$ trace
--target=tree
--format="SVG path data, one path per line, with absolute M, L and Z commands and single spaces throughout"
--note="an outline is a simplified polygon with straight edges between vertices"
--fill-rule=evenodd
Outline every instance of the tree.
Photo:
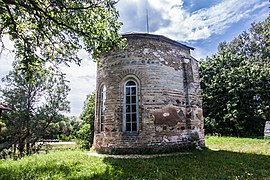
M 6 132 L 7 130 L 6 125 L 0 117 L 0 143 L 2 139 L 1 135 L 2 137 L 2 134 Z
M 92 146 L 93 142 L 94 134 L 94 128 L 95 110 L 95 100 L 96 96 L 94 92 L 92 94 L 88 95 L 85 102 L 84 103 L 83 111 L 80 116 L 84 123 L 82 127 L 79 131 L 78 134 L 78 138 L 82 140 L 82 147 L 88 149 Z
M 26 144 L 27 153 L 30 153 L 30 143 L 33 144 L 43 136 L 50 124 L 58 121 L 59 113 L 62 112 L 69 111 L 69 103 L 67 99 L 69 88 L 66 84 L 66 81 L 64 75 L 54 69 L 47 68 L 47 70 L 43 64 L 44 71 L 35 72 L 32 76 L 33 80 L 27 80 L 24 73 L 22 73 L 19 65 L 15 61 L 13 70 L 2 80 L 6 83 L 6 87 L 2 91 L 2 101 L 7 104 L 14 110 L 10 112 L 5 124 L 8 129 L 5 140 L 0 146 L 0 151 L 5 148 L 9 148 L 13 143 L 16 148 L 17 144 L 20 151 L 21 155 Z
M 15 42 L 15 48 L 16 58 L 20 63 L 20 68 L 30 76 L 37 70 L 42 70 L 43 62 L 50 62 L 56 64 L 62 63 L 67 64 L 73 62 L 79 64 L 81 60 L 78 56 L 78 50 L 84 49 L 93 55 L 94 59 L 98 59 L 98 55 L 102 52 L 105 52 L 116 46 L 120 48 L 123 44 L 123 40 L 118 32 L 121 25 L 117 20 L 119 15 L 114 6 L 117 2 L 110 0 L 85 0 L 81 1 L 61 0 L 0 0 L 0 43 L 2 44 L 0 52 L 5 48 L 4 42 L 2 40 L 3 35 L 8 34 L 11 40 Z
M 219 133 L 223 135 L 246 136 L 255 136 L 262 135 L 265 121 L 270 119 L 270 38 L 270 16 L 263 23 L 253 24 L 249 32 L 244 32 L 236 38 L 230 43 L 224 42 L 220 44 L 218 53 L 200 63 L 200 71 L 203 93 L 203 105 L 205 120 L 206 133 Z
M 88 95 L 87 96 L 86 101 L 85 99 L 83 110 L 80 116 L 80 117 L 85 123 L 92 124 L 94 123 L 95 115 L 95 100 L 96 96 L 94 91 L 92 94 Z
M 77 134 L 80 129 L 81 129 L 83 125 L 82 126 L 83 121 L 79 118 L 73 116 L 71 117 L 67 117 L 63 115 L 59 115 L 54 123 L 50 123 L 49 127 L 46 130 L 46 132 L 43 137 L 45 139 L 56 139 L 60 140 L 69 141 L 74 139 L 77 138 Z

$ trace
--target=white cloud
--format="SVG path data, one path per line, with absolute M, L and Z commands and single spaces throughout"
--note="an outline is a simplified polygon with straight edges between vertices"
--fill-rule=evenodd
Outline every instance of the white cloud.
M 68 99 L 71 103 L 71 113 L 65 115 L 73 115 L 78 116 L 82 111 L 83 104 L 85 100 L 87 95 L 94 91 L 95 91 L 96 78 L 96 64 L 85 51 L 81 50 L 79 53 L 79 57 L 83 59 L 80 66 L 74 64 L 70 64 L 70 67 L 65 66 L 61 66 L 61 68 L 66 75 L 67 80 L 70 81 L 69 86 L 71 90 L 68 96 Z M 7 75 L 12 68 L 12 64 L 16 55 L 10 51 L 10 50 L 14 49 L 13 44 L 8 38 L 9 37 L 4 37 L 3 40 L 6 46 L 9 50 L 3 51 L 0 57 L 0 87 L 4 87 L 4 85 L 1 80 L 1 79 Z
M 155 3 L 148 1 L 150 0 L 120 0 L 116 7 L 120 12 L 120 16 L 119 20 L 125 24 L 121 27 L 121 32 L 146 32 L 146 24 L 147 20 L 146 15 L 146 10 L 148 10 L 149 20 L 150 32 L 153 32 L 157 30 L 160 26 L 164 26 L 168 25 L 169 21 L 164 19 L 162 15 L 163 10 L 160 10 L 159 7 L 160 1 L 156 1 L 158 5 L 154 6 L 153 5 Z M 150 17 L 154 17 L 155 18 L 150 18 Z
M 196 60 L 200 61 L 200 60 L 205 58 L 206 56 L 210 56 L 211 52 L 208 52 L 203 49 L 199 47 L 195 47 L 195 50 L 193 51 L 191 51 L 192 58 L 193 56 Z
M 122 18 L 124 23 L 123 30 L 130 31 L 145 32 L 145 9 L 149 8 L 153 15 L 149 22 L 153 21 L 149 28 L 153 27 L 153 33 L 161 34 L 173 39 L 183 41 L 206 39 L 215 34 L 221 34 L 226 30 L 234 23 L 236 23 L 243 19 L 248 17 L 251 13 L 260 8 L 268 6 L 268 1 L 252 0 L 245 1 L 235 0 L 222 0 L 218 3 L 210 7 L 198 10 L 194 12 L 190 12 L 183 7 L 184 1 L 182 0 L 131 0 L 127 1 L 120 1 L 120 5 L 118 7 L 121 16 L 132 18 L 130 22 L 127 18 Z
M 12 64 L 14 60 L 14 54 L 10 53 L 3 52 L 0 57 L 0 65 L 1 63 L 0 70 L 0 78 L 2 78 L 8 74 L 8 73 L 12 68 Z
M 214 34 L 221 34 L 233 24 L 238 22 L 242 19 L 246 18 L 256 10 L 265 6 L 268 7 L 268 0 L 254 0 L 243 1 L 239 0 L 221 0 L 213 6 L 193 12 L 189 11 L 183 7 L 183 0 L 121 0 L 117 5 L 117 7 L 120 12 L 120 20 L 124 22 L 124 26 L 122 28 L 122 32 L 129 32 L 133 31 L 140 32 L 146 32 L 146 9 L 148 9 L 149 17 L 150 32 L 161 34 L 173 39 L 183 41 L 206 39 L 210 37 Z M 89 55 L 83 51 L 79 51 L 80 56 L 83 60 L 80 66 L 73 64 L 69 67 L 61 67 L 67 75 L 67 78 L 70 82 L 71 91 L 68 98 L 71 102 L 71 115 L 79 115 L 82 109 L 84 100 L 88 94 L 95 90 L 96 64 L 91 60 Z M 7 51 L 2 54 L 0 58 L 0 78 L 1 78 L 8 74 L 12 67 L 12 63 L 15 55 Z M 193 56 L 198 59 L 212 53 L 204 48 L 205 47 L 196 47 Z M 7 48 L 12 49 L 13 45 L 6 36 L 4 42 L 6 42 Z M 257 15 L 256 19 L 266 15 Z
M 61 68 L 65 74 L 66 73 L 67 80 L 71 81 L 70 82 L 69 86 L 71 90 L 69 94 L 68 99 L 71 103 L 71 113 L 67 115 L 73 115 L 78 116 L 82 111 L 83 105 L 87 95 L 94 91 L 95 91 L 96 81 L 96 64 L 85 51 L 84 52 L 83 50 L 79 52 L 79 56 L 83 59 L 80 66 L 79 66 L 75 64 L 71 64 L 70 67 L 64 66 L 61 67 Z
M 178 3 L 179 6 L 175 6 L 174 1 L 164 1 L 156 8 L 163 9 L 159 7 L 168 7 L 163 12 L 163 17 L 170 19 L 170 26 L 160 28 L 154 33 L 165 35 L 173 39 L 184 41 L 204 39 L 209 38 L 213 34 L 220 34 L 224 32 L 231 24 L 235 23 L 244 18 L 257 9 L 267 5 L 267 1 L 261 2 L 256 1 L 258 0 L 241 1 L 237 0 L 224 0 L 217 4 L 209 8 L 201 9 L 192 13 L 185 10 L 182 6 L 183 2 Z M 168 6 L 173 7 L 169 9 Z
M 163 9 L 169 10 L 173 8 L 174 6 L 178 6 L 182 7 L 183 5 L 183 0 L 148 0 L 149 4 L 154 8 L 160 10 L 165 10 Z
M 8 39 L 10 38 L 6 35 L 2 37 L 2 39 L 5 45 L 5 48 L 0 55 L 0 87 L 3 87 L 4 85 L 1 80 L 3 78 L 7 75 L 12 68 L 12 64 L 14 60 L 15 56 L 14 52 L 11 51 L 14 50 L 14 43 Z M 1 47 L 0 49 L 1 51 Z

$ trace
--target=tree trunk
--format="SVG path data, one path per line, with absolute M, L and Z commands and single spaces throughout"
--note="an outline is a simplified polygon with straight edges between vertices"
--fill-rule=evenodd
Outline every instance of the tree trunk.
M 26 155 L 30 155 L 31 153 L 30 147 L 30 143 L 28 141 L 26 144 Z
M 19 142 L 18 147 L 19 152 L 19 156 L 21 159 L 24 155 L 24 151 L 25 143 L 23 142 Z
M 14 143 L 13 148 L 13 159 L 16 160 L 17 160 L 16 149 L 17 151 L 17 145 L 18 144 Z

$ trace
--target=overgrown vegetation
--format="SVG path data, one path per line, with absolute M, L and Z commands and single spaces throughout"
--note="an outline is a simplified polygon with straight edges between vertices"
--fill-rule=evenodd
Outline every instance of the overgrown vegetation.
M 90 149 L 93 143 L 94 133 L 94 128 L 95 110 L 95 98 L 96 96 L 94 91 L 92 94 L 88 95 L 84 103 L 83 111 L 82 112 L 80 116 L 80 117 L 83 121 L 83 125 L 81 129 L 77 132 L 77 136 L 80 141 L 81 147 L 86 149 Z
M 3 114 L 3 120 L 0 121 L 0 158 L 15 159 L 22 157 L 26 154 L 36 153 L 51 150 L 50 145 L 41 145 L 47 142 L 70 141 L 76 142 L 80 148 L 89 150 L 91 147 L 93 142 L 94 122 L 95 94 L 93 93 L 86 98 L 84 109 L 80 118 L 76 117 L 67 117 L 59 113 L 59 108 L 51 107 L 49 103 L 49 98 L 47 98 L 47 103 L 43 104 L 38 101 L 33 102 L 30 109 L 27 109 L 27 106 L 24 106 L 23 102 L 11 101 L 16 104 L 11 108 L 17 109 L 16 102 L 23 106 L 17 111 L 5 112 Z M 28 124 L 24 122 L 27 120 L 23 115 L 25 115 L 25 112 L 29 114 Z M 56 106 L 60 101 L 56 99 L 53 99 Z M 46 93 L 46 89 L 45 89 L 38 93 Z M 13 97 L 8 93 L 8 98 Z M 59 146 L 54 144 L 52 147 Z M 21 129 L 25 129 L 22 133 Z M 48 109 L 43 109 L 44 106 Z M 5 98 L 5 95 L 1 98 Z M 29 133 L 25 132 L 29 131 Z
M 0 154 L 3 149 L 13 148 L 14 157 L 18 148 L 20 156 L 26 154 L 30 154 L 35 145 L 35 142 L 43 138 L 55 138 L 65 140 L 69 140 L 72 138 L 78 138 L 82 140 L 82 145 L 86 148 L 90 148 L 93 140 L 93 134 L 91 134 L 93 126 L 93 119 L 84 120 L 83 124 L 78 121 L 69 121 L 61 113 L 69 110 L 67 96 L 69 90 L 65 76 L 60 70 L 59 65 L 73 63 L 80 64 L 81 59 L 78 55 L 79 51 L 84 50 L 96 60 L 101 53 L 117 47 L 124 47 L 124 40 L 118 32 L 122 23 L 117 21 L 119 15 L 115 7 L 117 1 L 111 0 L 86 1 L 46 0 L 35 1 L 35 0 L 24 1 L 16 0 L 0 0 L 0 55 L 6 49 L 5 45 L 7 42 L 3 41 L 3 36 L 9 36 L 10 40 L 14 42 L 14 47 L 15 59 L 14 68 L 4 80 L 7 86 L 1 90 L 3 94 L 0 98 L 0 102 L 9 106 L 14 110 L 9 113 L 5 112 L 1 118 L 0 123 Z
M 220 43 L 218 53 L 208 58 L 200 63 L 200 74 L 202 83 L 201 84 L 203 91 L 203 106 L 205 121 L 205 127 L 206 133 L 239 136 L 263 136 L 265 121 L 270 120 L 270 38 L 270 16 L 264 22 L 252 25 L 252 26 L 249 32 L 244 32 L 236 38 L 230 43 Z
M 53 153 L 40 155 L 34 155 L 15 161 L 10 160 L 0 161 L 0 179 L 166 179 L 170 180 L 175 179 L 270 179 L 270 145 L 269 140 L 240 138 L 212 137 L 206 137 L 206 143 L 209 149 L 202 151 L 196 151 L 189 153 L 181 154 L 169 157 L 160 157 L 148 159 L 123 159 L 103 158 L 91 157 L 87 156 L 87 152 L 79 151 L 58 151 Z M 227 145 L 231 146 L 228 149 Z M 257 147 L 255 150 L 253 147 Z
M 13 110 L 5 114 L 3 113 L 2 121 L 5 125 L 6 130 L 1 135 L 0 153 L 4 149 L 9 149 L 12 145 L 15 153 L 18 148 L 20 156 L 24 156 L 24 151 L 26 148 L 26 154 L 30 154 L 33 145 L 45 135 L 51 124 L 61 121 L 62 115 L 60 115 L 61 112 L 65 112 L 69 110 L 69 101 L 67 101 L 67 96 L 70 88 L 66 85 L 66 80 L 63 74 L 55 70 L 49 68 L 45 69 L 45 65 L 43 66 L 45 70 L 34 74 L 31 79 L 27 79 L 25 74 L 21 72 L 19 63 L 15 60 L 13 67 L 13 69 L 3 80 L 6 84 L 5 88 L 1 89 L 2 95 L 0 100 L 9 105 Z
M 78 135 L 77 136 L 78 131 L 82 128 L 83 122 L 81 119 L 74 116 L 70 117 L 67 117 L 63 115 L 59 116 L 59 119 L 52 123 L 51 122 L 43 137 L 43 139 L 56 139 L 60 141 L 71 141 L 77 139 Z

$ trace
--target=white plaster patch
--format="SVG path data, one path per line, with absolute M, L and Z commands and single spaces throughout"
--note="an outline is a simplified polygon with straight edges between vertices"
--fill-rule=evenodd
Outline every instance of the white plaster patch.
M 179 137 L 177 136 L 171 136 L 170 139 L 171 142 L 178 142 L 179 141 Z
M 160 57 L 159 53 L 157 52 L 153 52 L 153 53 L 156 57 Z
M 163 137 L 162 143 L 163 142 L 169 142 L 169 141 L 166 135 L 164 136 Z
M 167 117 L 171 114 L 169 113 L 163 113 L 164 118 L 165 117 Z
M 165 59 L 163 58 L 159 58 L 160 61 L 165 61 Z
M 114 147 L 116 145 L 114 144 L 107 144 L 107 147 Z
M 157 125 L 155 129 L 158 133 L 159 132 L 163 131 L 162 127 L 158 126 Z
M 184 63 L 189 63 L 191 61 L 189 59 L 185 58 L 184 59 Z
M 149 52 L 149 48 L 145 48 L 143 52 L 144 54 L 148 54 Z

